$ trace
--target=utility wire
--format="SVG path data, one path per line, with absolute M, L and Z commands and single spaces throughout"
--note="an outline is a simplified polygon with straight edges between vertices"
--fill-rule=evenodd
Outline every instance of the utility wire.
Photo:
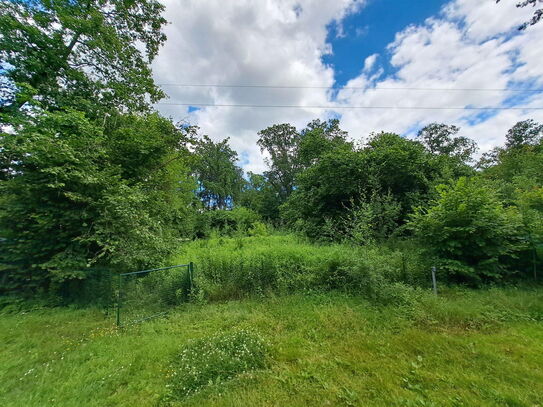
M 158 83 L 157 86 L 188 87 L 198 87 L 221 88 L 252 88 L 275 89 L 319 89 L 342 90 L 402 90 L 425 91 L 456 91 L 499 92 L 543 92 L 543 89 L 529 89 L 513 88 L 509 89 L 505 88 L 436 88 L 414 87 L 356 87 L 346 86 L 348 87 L 333 86 L 329 87 L 325 86 L 312 86 L 268 85 L 254 85 L 234 84 L 230 85 L 212 84 L 192 84 L 170 83 Z
M 431 107 L 415 106 L 411 107 L 407 106 L 350 106 L 340 105 L 336 106 L 332 105 L 327 106 L 323 105 L 306 106 L 300 105 L 267 105 L 245 104 L 226 104 L 204 103 L 174 103 L 162 102 L 155 105 L 185 106 L 204 107 L 230 107 L 253 108 L 289 108 L 320 109 L 328 109 L 332 110 L 343 109 L 384 109 L 407 110 L 477 110 L 481 111 L 488 110 L 543 110 L 543 107 L 473 107 L 469 106 L 461 107 Z

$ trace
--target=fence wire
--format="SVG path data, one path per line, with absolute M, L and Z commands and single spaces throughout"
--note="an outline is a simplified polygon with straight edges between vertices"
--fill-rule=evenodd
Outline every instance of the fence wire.
M 116 292 L 116 323 L 118 327 L 135 323 L 165 315 L 172 307 L 188 301 L 192 290 L 192 282 L 194 266 L 190 263 L 155 269 L 119 274 Z

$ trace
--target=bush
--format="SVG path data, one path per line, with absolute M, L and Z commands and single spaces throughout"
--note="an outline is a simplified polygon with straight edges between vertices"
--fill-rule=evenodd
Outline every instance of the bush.
M 171 367 L 168 399 L 183 399 L 199 391 L 207 386 L 215 385 L 233 378 L 239 374 L 259 369 L 265 368 L 267 364 L 268 347 L 264 340 L 257 334 L 244 330 L 240 330 L 235 332 L 198 340 L 185 347 L 176 358 Z
M 480 283 L 503 279 L 510 272 L 505 265 L 522 247 L 520 232 L 522 228 L 519 213 L 515 207 L 505 208 L 491 188 L 480 180 L 461 178 L 454 186 L 438 186 L 439 197 L 426 211 L 418 209 L 412 219 L 411 226 L 436 260 L 441 269 L 446 272 L 449 279 L 458 282 Z
M 258 221 L 253 223 L 247 233 L 251 236 L 268 236 L 270 233 L 269 227 L 264 223 Z

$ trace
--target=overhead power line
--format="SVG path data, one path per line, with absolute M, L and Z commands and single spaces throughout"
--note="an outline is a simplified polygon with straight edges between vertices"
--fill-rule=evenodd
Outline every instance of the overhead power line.
M 346 109 L 384 109 L 407 110 L 477 110 L 481 111 L 490 110 L 543 110 L 543 107 L 477 107 L 467 106 L 463 107 L 419 106 L 354 106 L 339 105 L 337 106 L 331 105 L 268 105 L 246 104 L 226 104 L 204 103 L 174 103 L 162 102 L 155 105 L 185 106 L 202 107 L 229 107 L 252 108 L 292 108 L 315 109 L 327 109 L 331 110 Z
M 285 85 L 261 85 L 239 84 L 193 84 L 171 83 L 158 83 L 157 86 L 188 87 L 228 88 L 252 88 L 275 89 L 319 89 L 342 90 L 401 90 L 424 91 L 456 91 L 469 92 L 473 91 L 482 92 L 543 92 L 543 89 L 502 88 L 439 88 L 417 87 L 364 87 L 348 86 L 344 87 L 336 86 L 307 86 Z

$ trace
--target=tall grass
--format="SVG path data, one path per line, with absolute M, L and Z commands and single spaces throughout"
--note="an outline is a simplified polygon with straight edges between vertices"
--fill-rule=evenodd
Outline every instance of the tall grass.
M 220 237 L 192 242 L 183 247 L 176 261 L 180 263 L 192 261 L 196 264 L 195 281 L 200 297 L 211 300 L 222 300 L 240 298 L 256 295 L 283 294 L 302 291 L 326 290 L 347 290 L 365 294 L 370 297 L 377 298 L 385 292 L 394 284 L 402 290 L 405 284 L 415 285 L 423 283 L 426 266 L 423 260 L 416 250 L 402 250 L 386 247 L 365 246 L 359 247 L 344 245 L 316 245 L 294 235 L 274 235 L 269 236 L 224 238 Z

